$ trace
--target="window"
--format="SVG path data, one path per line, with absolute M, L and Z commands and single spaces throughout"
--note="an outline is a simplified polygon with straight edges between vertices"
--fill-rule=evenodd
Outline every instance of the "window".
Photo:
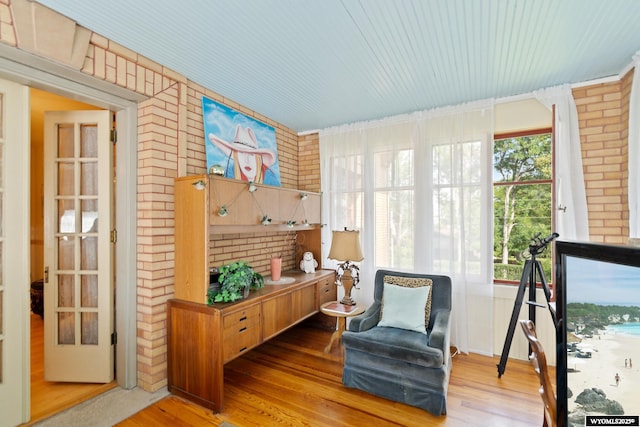
M 552 233 L 552 196 L 553 188 L 552 165 L 552 140 L 550 128 L 537 131 L 505 135 L 496 135 L 494 139 L 493 163 L 494 169 L 494 280 L 501 282 L 520 282 L 525 260 L 529 257 L 528 248 L 534 237 L 539 236 L 546 237 Z M 542 266 L 547 282 L 551 277 L 551 254 L 548 250 L 536 256 Z

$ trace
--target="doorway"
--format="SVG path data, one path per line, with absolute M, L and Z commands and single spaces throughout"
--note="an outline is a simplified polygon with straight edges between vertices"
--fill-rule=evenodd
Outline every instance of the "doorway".
M 44 111 L 86 110 L 104 110 L 99 107 L 41 90 L 30 88 L 31 138 L 30 179 L 31 183 L 30 194 L 31 215 L 30 258 L 30 278 L 32 283 L 37 284 L 44 276 L 44 168 Z M 31 340 L 30 344 L 31 354 L 31 422 L 40 420 L 100 394 L 117 386 L 115 381 L 105 384 L 48 382 L 44 380 L 44 319 L 39 313 L 30 312 Z

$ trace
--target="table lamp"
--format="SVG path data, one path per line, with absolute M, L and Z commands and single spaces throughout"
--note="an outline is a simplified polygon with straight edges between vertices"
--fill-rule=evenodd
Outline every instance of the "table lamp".
M 348 231 L 345 226 L 345 231 L 333 231 L 332 242 L 328 258 L 344 262 L 337 265 L 337 276 L 336 285 L 344 287 L 345 294 L 340 303 L 346 305 L 354 305 L 356 304 L 351 295 L 351 291 L 353 287 L 357 287 L 359 280 L 359 269 L 352 261 L 361 261 L 364 259 L 361 250 L 359 238 L 359 231 Z

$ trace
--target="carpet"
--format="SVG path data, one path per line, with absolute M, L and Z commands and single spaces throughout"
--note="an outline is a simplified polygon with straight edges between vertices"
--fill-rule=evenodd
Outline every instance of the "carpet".
M 169 394 L 166 388 L 150 393 L 137 388 L 129 390 L 118 387 L 53 416 L 34 424 L 34 426 L 45 427 L 109 427 L 131 416 L 165 397 Z

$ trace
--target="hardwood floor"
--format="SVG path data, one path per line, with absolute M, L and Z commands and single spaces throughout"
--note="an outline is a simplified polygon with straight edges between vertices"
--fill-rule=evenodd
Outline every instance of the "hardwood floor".
M 175 396 L 169 396 L 117 425 L 123 427 L 158 425 L 185 426 L 217 426 L 224 422 L 239 426 L 416 426 L 542 426 L 543 407 L 538 391 L 538 381 L 531 365 L 523 361 L 509 360 L 503 378 L 497 378 L 497 364 L 500 358 L 475 355 L 458 355 L 454 357 L 448 397 L 448 414 L 439 418 L 420 409 L 376 397 L 360 391 L 346 388 L 341 384 L 342 364 L 339 348 L 335 348 L 330 355 L 322 352 L 330 338 L 331 332 L 300 325 L 293 328 L 225 366 L 225 410 L 217 414 Z
M 31 318 L 31 420 L 27 426 L 103 393 L 117 386 L 116 382 L 105 384 L 68 383 L 48 382 L 44 380 L 44 322 L 39 316 L 32 313 Z

